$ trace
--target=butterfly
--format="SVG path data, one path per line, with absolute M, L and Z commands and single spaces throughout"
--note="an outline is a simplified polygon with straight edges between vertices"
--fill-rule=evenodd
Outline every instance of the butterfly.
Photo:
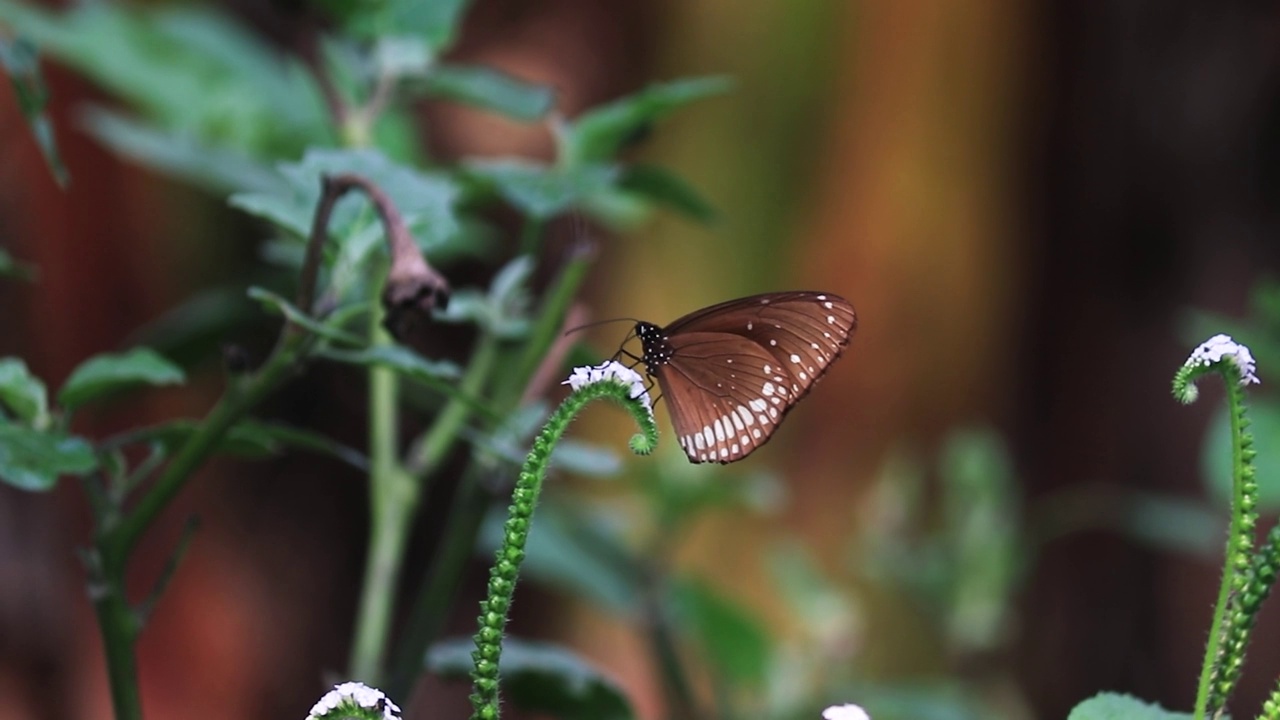
M 854 309 L 848 301 L 831 293 L 797 291 L 756 295 L 721 303 L 687 314 L 664 327 L 638 320 L 630 337 L 639 337 L 643 351 L 638 360 L 661 388 L 680 446 L 692 463 L 740 461 L 769 440 L 786 415 L 843 352 L 858 325 Z

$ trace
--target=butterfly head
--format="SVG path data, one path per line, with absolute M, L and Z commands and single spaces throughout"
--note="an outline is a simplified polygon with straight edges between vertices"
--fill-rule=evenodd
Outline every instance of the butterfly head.
M 643 321 L 636 322 L 634 333 L 641 341 L 643 350 L 642 359 L 646 366 L 646 370 L 649 375 L 656 375 L 660 367 L 669 361 L 673 352 L 667 337 L 662 327 Z

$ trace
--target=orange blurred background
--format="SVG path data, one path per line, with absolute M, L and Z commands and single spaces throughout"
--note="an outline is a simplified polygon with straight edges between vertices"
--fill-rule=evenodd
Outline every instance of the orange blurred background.
M 835 291 L 855 303 L 861 324 L 848 354 L 754 462 L 776 469 L 786 484 L 789 505 L 778 520 L 711 517 L 694 531 L 678 556 L 780 626 L 786 625 L 758 551 L 777 536 L 800 536 L 829 569 L 840 566 L 869 485 L 892 448 L 908 442 L 929 452 L 956 426 L 988 422 L 1005 434 L 1027 504 L 1079 483 L 1101 483 L 1190 497 L 1200 495 L 1199 448 L 1212 403 L 1180 409 L 1168 395 L 1169 379 L 1190 349 L 1179 323 L 1188 307 L 1242 314 L 1253 282 L 1276 268 L 1280 185 L 1280 7 L 1266 3 L 1217 5 L 1189 2 L 1086 4 L 990 0 L 882 3 L 833 0 L 641 2 L 477 0 L 453 56 L 557 87 L 560 110 L 569 116 L 660 79 L 722 72 L 736 79 L 733 93 L 696 104 L 658 127 L 640 154 L 687 177 L 719 209 L 721 220 L 708 229 L 666 214 L 624 236 L 603 238 L 587 299 L 595 317 L 636 316 L 662 323 L 695 308 L 749 293 L 798 288 Z M 345 659 L 366 532 L 361 477 L 313 458 L 287 457 L 255 465 L 220 462 L 208 467 L 150 534 L 134 571 L 143 590 L 192 514 L 202 517 L 200 533 L 140 643 L 144 697 L 150 717 L 301 717 Z M 0 244 L 41 269 L 38 284 L 0 283 L 0 355 L 18 354 L 53 386 L 87 355 L 127 346 L 131 333 L 195 291 L 250 275 L 262 231 L 214 198 L 123 162 L 76 129 L 76 108 L 101 93 L 56 65 L 47 68 L 55 127 L 73 182 L 65 192 L 55 187 L 13 101 L 0 101 Z M 1019 595 L 1015 639 L 992 662 L 1008 669 L 1026 716 L 1053 718 L 1100 689 L 1120 690 L 1179 709 L 1189 707 L 1219 573 L 1216 561 L 1150 549 L 1113 532 L 1078 532 L 1045 546 Z M 0 488 L 0 718 L 106 718 L 110 714 L 99 642 L 74 549 L 87 541 L 89 518 L 78 489 L 68 481 L 50 496 Z M 516 627 L 551 627 L 620 675 L 646 719 L 662 713 L 638 632 L 576 605 L 567 621 L 559 599 L 535 594 Z M 549 154 L 548 133 L 442 103 L 421 108 L 421 127 L 437 157 Z M 360 439 L 360 399 L 331 369 L 317 368 L 261 411 Z M 982 671 L 951 666 L 911 634 L 901 613 L 871 604 L 863 621 L 873 676 Z M 82 420 L 81 433 L 97 434 L 174 415 L 202 415 L 222 382 L 208 360 L 190 391 L 147 394 L 141 402 Z M 1266 611 L 1237 702 L 1255 708 L 1273 685 L 1280 660 L 1275 612 Z M 226 8 L 285 48 L 300 43 L 297 4 L 237 1 Z M 453 629 L 466 633 L 482 581 L 477 568 Z M 465 689 L 452 685 L 439 717 L 465 713 Z M 555 236 L 566 241 L 581 228 L 558 222 Z M 591 334 L 606 354 L 613 335 Z

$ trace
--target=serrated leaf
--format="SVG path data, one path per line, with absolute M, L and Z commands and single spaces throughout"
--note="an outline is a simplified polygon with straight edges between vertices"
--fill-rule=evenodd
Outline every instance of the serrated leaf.
M 530 122 L 540 119 L 551 109 L 554 101 L 554 94 L 550 87 L 530 83 L 498 71 L 483 66 L 441 65 L 433 69 L 425 80 L 424 88 L 427 94 L 488 110 L 519 120 Z
M 1169 711 L 1156 704 L 1144 702 L 1130 695 L 1114 693 L 1101 693 L 1078 704 L 1069 714 L 1068 720 L 1187 720 L 1193 716 L 1189 713 L 1180 713 Z
M 88 402 L 116 392 L 140 385 L 151 385 L 155 386 L 179 384 L 185 381 L 185 373 L 178 367 L 148 348 L 137 348 L 122 354 L 102 354 L 89 359 L 75 369 L 59 391 L 58 400 L 63 408 L 74 409 Z
M 576 118 L 563 130 L 562 143 L 563 163 L 573 166 L 610 161 L 630 138 L 674 111 L 696 100 L 727 92 L 733 84 L 727 77 L 704 77 L 654 84 L 639 92 L 603 106 L 587 111 Z
M 54 433 L 49 433 L 10 423 L 0 422 L 0 480 L 24 490 L 35 491 L 46 491 L 52 489 L 61 475 L 84 475 L 97 468 L 97 459 L 91 445 L 81 438 Z
M 697 641 L 707 662 L 718 670 L 723 679 L 733 684 L 743 686 L 758 686 L 763 680 L 770 660 L 770 642 L 762 623 L 739 604 L 702 582 L 692 578 L 684 578 L 672 585 L 668 602 L 679 627 Z
M 47 422 L 48 416 L 47 390 L 42 380 L 30 373 L 24 361 L 18 358 L 9 357 L 0 359 L 0 406 L 6 407 L 18 418 L 39 428 Z
M 473 161 L 466 164 L 464 172 L 473 179 L 492 186 L 497 193 L 512 206 L 535 219 L 546 220 L 582 203 L 589 197 L 615 182 L 619 174 L 617 168 L 601 165 L 586 165 L 569 168 L 543 164 L 516 158 L 495 160 Z
M 505 699 L 519 709 L 533 713 L 543 713 L 566 720 L 626 720 L 635 716 L 629 701 L 616 681 L 595 667 L 591 662 L 567 648 L 549 643 L 535 642 L 509 636 L 504 639 L 500 665 L 500 673 Z M 449 678 L 466 678 L 474 664 L 470 655 L 475 645 L 470 638 L 452 638 L 435 644 L 428 652 L 426 662 L 428 671 Z
M 618 189 L 638 195 L 654 203 L 663 205 L 703 224 L 712 224 L 717 218 L 716 211 L 694 188 L 677 175 L 661 167 L 650 165 L 631 165 L 625 169 L 618 183 Z
M 67 172 L 60 155 L 50 120 L 45 111 L 49 94 L 39 67 L 35 45 L 23 37 L 9 38 L 0 35 L 0 67 L 6 72 L 17 97 L 19 107 L 30 127 L 33 135 L 58 185 L 65 187 L 68 179 Z

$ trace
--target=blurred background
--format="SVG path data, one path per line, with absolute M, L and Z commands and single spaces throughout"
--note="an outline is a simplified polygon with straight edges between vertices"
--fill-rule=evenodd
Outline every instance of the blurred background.
M 1221 389 L 1184 409 L 1169 396 L 1171 375 L 1197 343 L 1221 330 L 1253 342 L 1265 393 L 1280 364 L 1273 272 L 1280 256 L 1280 6 L 1262 2 L 1029 3 L 995 0 L 883 3 L 816 0 L 641 2 L 475 0 L 451 56 L 554 87 L 566 117 L 665 78 L 725 73 L 735 89 L 674 115 L 631 152 L 685 176 L 719 211 L 711 228 L 665 213 L 623 234 L 557 221 L 547 247 L 562 248 L 590 234 L 598 254 L 583 302 L 593 318 L 633 316 L 660 323 L 726 298 L 773 290 L 818 288 L 850 298 L 861 321 L 850 349 L 768 446 L 716 478 L 738 483 L 769 475 L 769 510 L 708 512 L 681 535 L 675 561 L 746 606 L 776 638 L 812 638 L 796 651 L 852 668 L 870 698 L 879 686 L 945 688 L 1011 718 L 1057 718 L 1098 690 L 1119 690 L 1180 709 L 1190 708 L 1218 578 L 1224 513 L 1210 470 Z M 134 572 L 145 589 L 191 514 L 202 517 L 200 533 L 139 645 L 144 695 L 150 717 L 300 717 L 345 663 L 367 528 L 361 475 L 318 458 L 287 456 L 259 463 L 218 462 L 208 468 L 148 537 Z M 52 118 L 72 183 L 62 191 L 53 182 L 10 93 L 0 93 L 0 246 L 40 269 L 36 284 L 0 283 L 0 355 L 18 355 L 55 386 L 85 356 L 134 344 L 140 330 L 198 293 L 259 283 L 263 230 L 212 194 L 125 161 L 80 130 L 79 109 L 112 97 L 56 62 L 47 66 Z M 110 715 L 100 646 L 75 549 L 87 542 L 89 518 L 78 488 L 68 482 L 47 496 L 0 487 L 0 718 L 104 718 Z M 639 628 L 534 581 L 521 587 L 516 630 L 573 644 L 620 679 L 645 719 L 664 713 Z M 550 157 L 549 131 L 443 102 L 416 106 L 417 129 L 435 159 L 496 156 Z M 263 412 L 360 442 L 363 392 L 338 368 L 319 366 L 273 398 Z M 90 436 L 178 415 L 202 416 L 222 384 L 215 341 L 179 360 L 193 369 L 194 385 L 78 420 Z M 218 6 L 285 52 L 307 53 L 316 25 L 300 2 L 240 0 Z M 790 581 L 776 569 L 779 543 L 803 550 L 844 609 L 815 628 L 785 600 Z M 1265 609 L 1235 706 L 1256 709 L 1280 673 L 1279 616 Z M 275 329 L 248 304 L 228 316 L 219 337 L 263 355 Z M 956 488 L 976 485 L 987 516 L 976 538 L 947 519 Z M 466 710 L 464 683 L 442 684 L 420 717 L 457 717 Z M 619 449 L 631 430 L 603 410 L 575 431 Z M 477 561 L 470 594 L 454 607 L 453 631 L 469 633 L 484 566 Z M 622 325 L 591 331 L 591 345 L 607 357 L 625 332 Z M 588 499 L 611 492 L 566 479 Z M 1260 419 L 1261 456 L 1277 451 Z M 679 464 L 673 443 L 652 463 Z M 625 458 L 625 473 L 645 473 L 645 460 Z M 427 511 L 422 546 L 440 520 Z M 978 574 L 977 600 L 960 591 Z M 972 546 L 978 559 L 944 550 Z

